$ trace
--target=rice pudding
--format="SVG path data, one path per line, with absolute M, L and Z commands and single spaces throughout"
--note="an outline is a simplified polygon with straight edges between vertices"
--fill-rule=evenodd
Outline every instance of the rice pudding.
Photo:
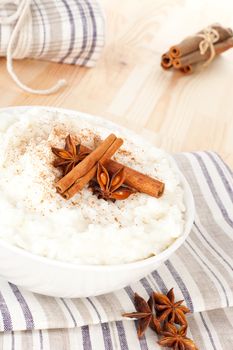
M 116 130 L 110 130 L 98 119 L 88 120 L 76 114 L 72 115 L 60 112 L 31 108 L 25 115 L 25 111 L 2 112 L 0 120 L 0 192 L 0 213 L 1 217 L 0 230 L 0 238 L 10 243 L 33 253 L 53 259 L 81 264 L 120 264 L 141 260 L 161 252 L 174 242 L 183 233 L 184 225 L 184 213 L 183 190 L 180 184 L 179 176 L 170 161 L 165 152 L 149 145 L 134 134 L 124 129 Z M 53 165 L 55 157 L 51 150 L 53 146 L 63 149 L 66 135 L 71 134 L 86 147 L 93 149 L 112 132 L 123 139 L 124 143 L 114 155 L 112 159 L 159 180 L 165 182 L 165 191 L 161 197 L 157 198 L 141 193 L 135 193 L 124 200 L 108 201 L 98 198 L 87 186 L 69 200 L 65 200 L 57 192 L 54 184 L 61 178 L 61 170 Z

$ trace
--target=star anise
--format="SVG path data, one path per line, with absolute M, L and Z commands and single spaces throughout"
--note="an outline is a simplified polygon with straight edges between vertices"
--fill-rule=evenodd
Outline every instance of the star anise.
M 198 350 L 198 349 L 195 344 L 191 339 L 186 337 L 187 327 L 185 324 L 184 326 L 177 328 L 174 324 L 168 323 L 166 323 L 164 329 L 161 333 L 163 336 L 158 343 L 160 345 L 164 347 L 169 347 L 174 349 L 172 350 Z
M 187 325 L 185 314 L 191 311 L 186 307 L 187 306 L 181 305 L 184 301 L 182 300 L 175 302 L 174 292 L 173 291 L 173 287 L 166 295 L 154 292 L 153 295 L 155 303 L 155 308 L 157 312 L 157 317 L 160 322 L 169 321 L 167 322 L 176 323 L 182 325 Z
M 58 157 L 53 163 L 54 167 L 61 167 L 61 168 L 63 172 L 63 176 L 67 174 L 69 172 L 81 161 L 90 153 L 88 152 L 84 152 L 80 150 L 80 148 L 81 144 L 76 144 L 74 140 L 71 136 L 70 134 L 66 137 L 65 142 L 65 148 L 61 149 L 54 147 L 51 148 L 52 152 Z
M 139 296 L 136 292 L 134 296 L 134 301 L 135 307 L 137 311 L 135 312 L 122 314 L 125 317 L 133 318 L 138 320 L 138 325 L 137 329 L 138 337 L 142 337 L 148 327 L 149 326 L 158 333 L 160 332 L 160 323 L 156 318 L 154 312 L 154 301 L 152 295 L 149 299 L 147 303 L 141 296 Z
M 108 171 L 100 161 L 98 164 L 96 179 L 91 181 L 89 186 L 92 190 L 94 194 L 97 194 L 98 198 L 102 198 L 106 200 L 110 200 L 114 202 L 116 200 L 123 200 L 127 198 L 132 194 L 135 193 L 135 190 L 126 186 L 122 186 L 125 180 L 124 166 L 117 171 L 111 176 Z

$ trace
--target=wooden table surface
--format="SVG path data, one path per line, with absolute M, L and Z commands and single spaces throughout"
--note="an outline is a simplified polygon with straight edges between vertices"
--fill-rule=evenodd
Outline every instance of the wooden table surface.
M 24 82 L 35 88 L 47 88 L 58 79 L 63 78 L 67 79 L 68 85 L 62 92 L 48 96 L 38 96 L 22 92 L 11 80 L 6 72 L 5 59 L 0 59 L 0 106 L 33 105 L 49 105 L 70 108 L 97 115 L 129 127 L 150 139 L 154 144 L 172 152 L 200 150 L 216 150 L 233 168 L 233 50 L 216 59 L 208 68 L 196 75 L 186 76 L 163 71 L 160 67 L 160 55 L 172 44 L 213 22 L 219 21 L 225 25 L 233 27 L 233 7 L 230 1 L 224 0 L 220 2 L 209 0 L 190 1 L 186 0 L 100 0 L 106 12 L 107 20 L 107 34 L 106 45 L 101 58 L 96 67 L 91 69 L 45 62 L 29 60 L 17 61 L 15 65 L 17 73 Z

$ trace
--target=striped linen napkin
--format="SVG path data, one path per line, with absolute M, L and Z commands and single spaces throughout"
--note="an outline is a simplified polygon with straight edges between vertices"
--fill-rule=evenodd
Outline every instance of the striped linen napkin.
M 173 286 L 177 299 L 184 299 L 186 304 L 193 312 L 188 318 L 190 327 L 188 336 L 194 339 L 200 350 L 233 350 L 233 206 L 233 173 L 215 152 L 197 152 L 195 153 L 182 153 L 174 156 L 179 167 L 186 177 L 193 191 L 196 207 L 196 216 L 192 231 L 185 243 L 163 264 L 148 276 L 129 286 L 113 293 L 91 298 L 79 299 L 68 299 L 47 297 L 25 291 L 5 281 L 0 280 L 0 328 L 1 332 L 0 341 L 0 349 L 43 349 L 126 350 L 155 350 L 161 348 L 157 343 L 157 335 L 150 330 L 139 340 L 136 334 L 136 325 L 134 321 L 123 319 L 121 315 L 125 312 L 134 311 L 133 296 L 134 291 L 146 298 L 154 290 L 166 292 Z

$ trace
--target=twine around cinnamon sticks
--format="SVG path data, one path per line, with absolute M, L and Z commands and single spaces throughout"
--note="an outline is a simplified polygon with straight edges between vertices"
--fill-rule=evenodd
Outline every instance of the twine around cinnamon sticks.
M 161 60 L 161 64 L 162 68 L 167 69 L 174 68 L 180 70 L 182 73 L 187 74 L 193 73 L 196 68 L 201 65 L 206 66 L 211 63 L 215 56 L 220 54 L 224 52 L 233 47 L 233 32 L 231 28 L 225 28 L 218 24 L 215 24 L 202 30 L 196 34 L 192 36 L 186 38 L 178 44 L 171 47 L 168 52 L 162 55 Z

